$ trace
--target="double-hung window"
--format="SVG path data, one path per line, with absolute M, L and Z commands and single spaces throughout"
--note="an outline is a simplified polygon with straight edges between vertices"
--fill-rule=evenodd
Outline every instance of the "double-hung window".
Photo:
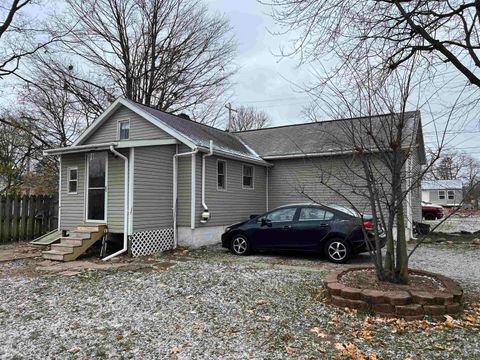
M 254 167 L 250 165 L 243 165 L 242 188 L 247 189 L 253 189 L 254 187 Z
M 129 120 L 125 120 L 123 121 L 119 121 L 118 124 L 118 139 L 121 140 L 128 140 L 129 138 L 130 126 L 130 122 Z
M 227 165 L 226 161 L 222 160 L 217 160 L 217 190 L 226 190 L 226 177 Z
M 68 193 L 71 194 L 77 194 L 78 184 L 78 168 L 68 168 L 67 177 L 68 189 Z
M 448 190 L 447 195 L 448 195 L 448 199 L 450 200 L 454 200 L 455 199 L 455 195 L 453 190 Z
M 446 196 L 445 191 L 443 190 L 439 190 L 438 192 L 438 196 L 439 200 L 445 200 Z

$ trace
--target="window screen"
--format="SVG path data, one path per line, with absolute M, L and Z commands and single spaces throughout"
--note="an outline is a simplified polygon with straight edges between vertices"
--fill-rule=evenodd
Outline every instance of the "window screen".
M 217 189 L 220 190 L 225 190 L 226 188 L 226 162 L 224 161 L 220 161 L 220 159 L 217 163 Z
M 71 193 L 77 193 L 78 183 L 78 169 L 76 168 L 70 168 L 68 171 L 68 192 Z
M 253 173 L 254 171 L 253 166 L 245 165 L 243 167 L 243 178 L 242 182 L 243 188 L 253 188 Z
M 128 140 L 129 138 L 130 122 L 128 121 L 123 121 L 119 122 L 119 139 L 122 140 Z

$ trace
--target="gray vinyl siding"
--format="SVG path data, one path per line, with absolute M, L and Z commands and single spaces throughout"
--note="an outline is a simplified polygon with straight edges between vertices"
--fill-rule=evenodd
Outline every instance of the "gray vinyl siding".
M 178 157 L 177 190 L 177 222 L 178 226 L 191 226 L 191 169 L 192 155 L 186 156 Z M 184 145 L 179 145 L 178 150 L 179 153 L 189 152 L 191 149 Z
M 108 231 L 115 233 L 124 233 L 124 228 L 123 224 L 124 222 L 124 159 L 116 158 L 109 152 L 108 165 L 108 182 L 107 217 Z M 128 157 L 128 150 L 122 150 L 121 153 Z
M 266 168 L 262 166 L 254 165 L 254 189 L 242 189 L 242 165 L 252 165 L 240 161 L 212 156 L 206 158 L 205 195 L 205 200 L 210 212 L 210 220 L 205 224 L 201 224 L 200 221 L 203 210 L 201 199 L 202 161 L 202 155 L 198 154 L 196 161 L 196 201 L 195 222 L 197 227 L 210 226 L 223 226 L 248 219 L 249 215 L 254 214 L 260 214 L 266 211 Z M 217 190 L 217 158 L 226 161 L 226 190 Z
M 360 211 L 371 212 L 368 201 L 366 197 L 367 191 L 363 181 L 351 171 L 352 166 L 348 157 L 342 156 L 333 156 L 331 157 L 320 157 L 304 159 L 284 159 L 271 161 L 274 165 L 269 171 L 269 209 L 292 203 L 305 203 L 316 202 L 320 204 L 339 204 L 351 207 L 349 203 L 337 193 L 345 195 Z M 321 179 L 330 186 L 323 185 Z M 351 184 L 358 185 L 352 188 Z M 358 169 L 359 175 L 362 170 Z
M 126 107 L 123 106 L 117 110 L 98 128 L 82 143 L 85 144 L 106 143 L 118 140 L 118 121 L 126 120 L 130 120 L 130 129 L 129 140 L 170 139 L 174 138 L 162 130 Z
M 60 228 L 64 230 L 70 230 L 74 228 L 78 225 L 84 223 L 85 216 L 84 211 L 85 208 L 84 203 L 85 199 L 84 195 L 85 179 L 85 153 L 79 154 L 66 154 L 61 156 L 61 211 Z M 78 175 L 77 194 L 68 194 L 67 179 L 67 172 L 69 167 L 78 167 Z
M 168 146 L 156 146 L 135 148 L 134 153 L 134 176 L 133 185 L 134 189 L 133 202 L 133 232 L 154 230 L 173 226 L 173 220 L 172 208 L 173 200 L 173 156 L 176 150 L 176 145 L 170 145 Z

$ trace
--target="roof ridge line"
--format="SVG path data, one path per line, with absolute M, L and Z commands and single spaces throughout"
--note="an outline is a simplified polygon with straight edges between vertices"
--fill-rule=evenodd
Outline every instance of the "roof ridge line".
M 231 134 L 239 134 L 244 133 L 264 130 L 275 129 L 290 127 L 306 125 L 310 125 L 327 123 L 331 122 L 340 121 L 352 120 L 363 119 L 370 117 L 379 117 L 399 114 L 401 113 L 396 113 L 390 112 L 392 113 L 384 113 L 376 115 L 368 116 L 362 116 L 350 118 L 345 118 L 331 119 L 320 121 L 314 121 L 310 122 L 298 123 L 283 125 L 254 129 L 239 131 L 235 131 Z M 418 110 L 406 111 L 403 113 L 407 114 L 413 113 L 417 113 L 420 111 Z

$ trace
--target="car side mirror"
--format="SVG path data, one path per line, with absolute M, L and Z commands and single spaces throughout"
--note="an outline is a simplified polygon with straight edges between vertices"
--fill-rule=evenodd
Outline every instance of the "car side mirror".
M 269 219 L 263 218 L 261 220 L 261 226 L 266 226 L 271 227 L 272 225 L 271 221 Z

